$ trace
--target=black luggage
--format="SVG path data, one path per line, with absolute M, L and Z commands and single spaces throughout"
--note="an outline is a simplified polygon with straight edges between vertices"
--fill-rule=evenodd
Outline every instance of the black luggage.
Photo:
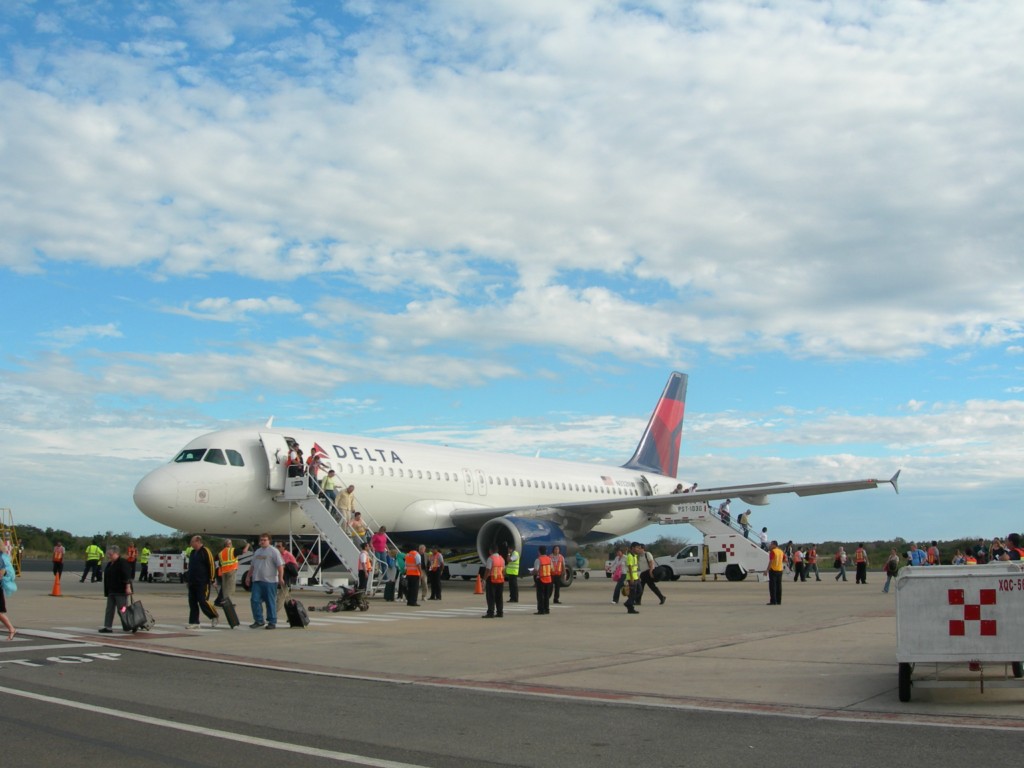
M 221 606 L 227 619 L 230 628 L 232 629 L 240 625 L 236 609 L 231 600 L 226 595 L 223 599 Z
M 385 585 L 383 599 L 390 602 L 395 600 L 396 585 L 394 581 L 388 581 Z
M 153 623 L 149 615 L 144 608 L 141 601 L 135 601 L 129 595 L 129 601 L 119 609 L 119 615 L 124 631 L 133 633 L 141 629 L 150 629 Z
M 302 603 L 295 599 L 287 599 L 284 604 L 286 613 L 290 627 L 295 628 L 295 627 L 304 628 L 309 624 L 309 619 L 308 614 Z

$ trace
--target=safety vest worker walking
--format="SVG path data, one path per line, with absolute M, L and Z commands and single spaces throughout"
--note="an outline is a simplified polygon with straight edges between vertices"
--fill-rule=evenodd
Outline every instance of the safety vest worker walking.
M 534 576 L 537 598 L 537 615 L 545 615 L 550 613 L 550 599 L 552 592 L 552 560 L 547 554 L 546 545 L 539 545 L 538 550 L 538 557 L 534 565 Z

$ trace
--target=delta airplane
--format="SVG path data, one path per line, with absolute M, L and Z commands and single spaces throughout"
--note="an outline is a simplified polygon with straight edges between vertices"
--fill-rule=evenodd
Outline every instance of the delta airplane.
M 618 538 L 668 516 L 680 502 L 703 502 L 738 498 L 748 505 L 767 505 L 769 495 L 788 493 L 804 496 L 868 489 L 887 483 L 897 489 L 898 472 L 889 481 L 872 479 L 804 484 L 768 483 L 709 488 L 683 494 L 675 493 L 688 375 L 673 371 L 632 457 L 622 467 L 481 452 L 308 430 L 271 427 L 225 430 L 195 438 L 169 463 L 147 474 L 134 489 L 134 504 L 151 519 L 184 532 L 252 536 L 264 531 L 277 535 L 316 536 L 317 529 L 298 504 L 284 499 L 287 456 L 292 443 L 319 454 L 324 470 L 334 469 L 342 487 L 355 484 L 357 505 L 370 527 L 383 526 L 398 545 L 437 544 L 446 549 L 475 550 L 484 558 L 490 546 L 513 546 L 531 563 L 539 545 L 561 545 L 563 552 L 574 552 L 577 546 Z

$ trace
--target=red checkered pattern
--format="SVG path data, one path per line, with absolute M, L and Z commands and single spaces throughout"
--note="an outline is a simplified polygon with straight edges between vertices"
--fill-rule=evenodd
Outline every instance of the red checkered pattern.
M 726 552 L 727 559 L 731 559 L 735 557 L 735 543 L 731 543 L 722 545 L 722 551 Z
M 967 604 L 964 589 L 949 589 L 948 594 L 948 605 L 953 606 L 962 606 L 962 619 L 949 619 L 949 636 L 966 636 L 968 622 L 978 622 L 978 636 L 997 636 L 997 622 L 993 619 L 981 619 L 982 605 L 996 605 L 996 589 L 983 589 L 979 590 L 978 602 Z

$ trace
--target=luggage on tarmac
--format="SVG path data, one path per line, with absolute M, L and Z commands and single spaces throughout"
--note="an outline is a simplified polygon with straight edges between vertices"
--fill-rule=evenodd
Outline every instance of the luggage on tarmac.
M 228 622 L 230 629 L 239 626 L 239 620 L 236 609 L 232 601 L 228 597 L 224 597 L 223 601 L 221 605 Z
M 147 630 L 151 628 L 155 622 L 145 609 L 141 601 L 136 601 L 129 595 L 129 601 L 118 610 L 123 630 L 134 633 L 141 629 Z
M 390 602 L 395 601 L 396 585 L 394 581 L 388 581 L 385 585 L 383 599 Z
M 289 624 L 293 628 L 297 627 L 302 628 L 307 626 L 310 620 L 307 612 L 303 604 L 296 599 L 292 598 L 285 601 L 284 605 Z

